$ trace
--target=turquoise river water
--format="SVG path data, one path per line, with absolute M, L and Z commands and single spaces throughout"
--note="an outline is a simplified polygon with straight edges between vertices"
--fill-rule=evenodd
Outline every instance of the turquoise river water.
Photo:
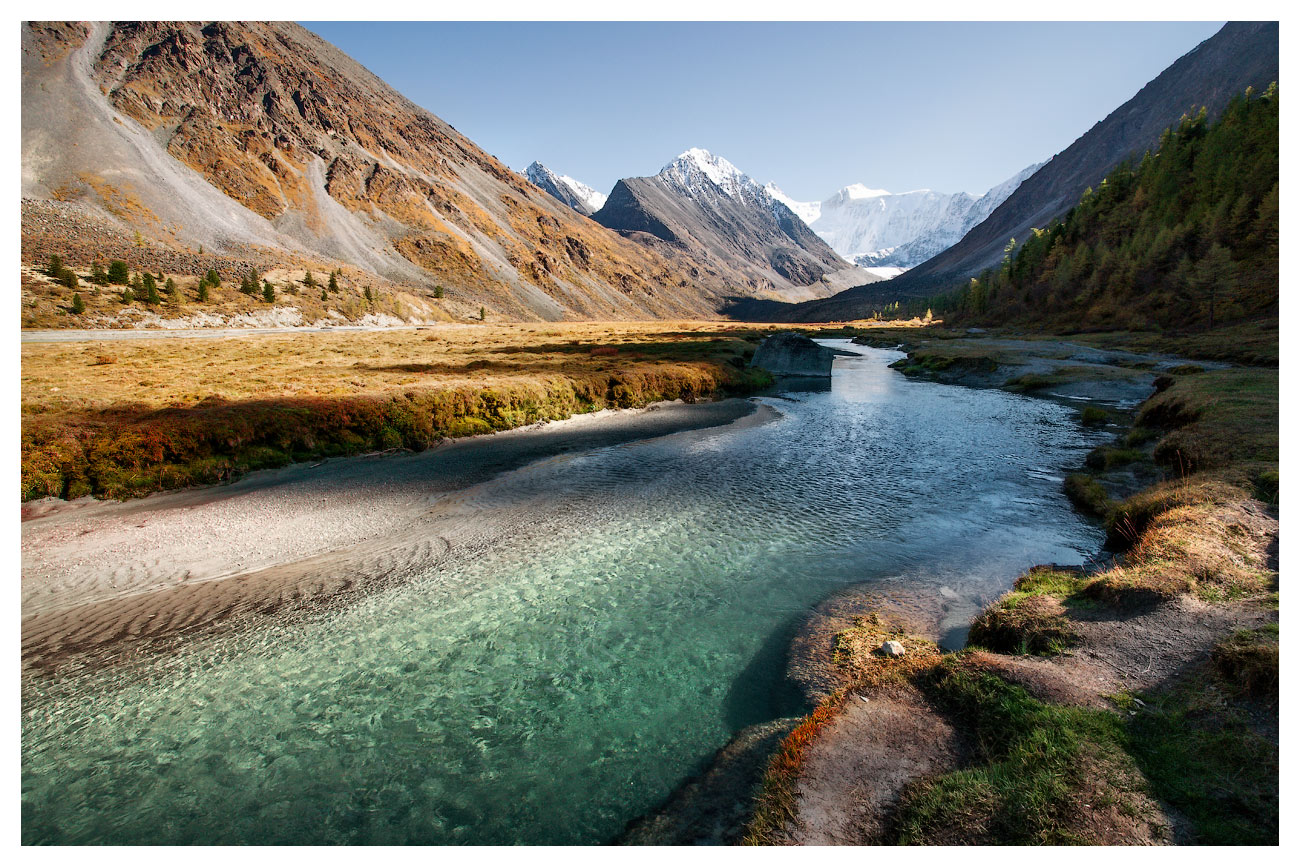
M 862 357 L 838 360 L 830 389 L 758 398 L 781 413 L 775 420 L 695 431 L 543 460 L 456 495 L 452 508 L 507 528 L 492 544 L 329 615 L 215 637 L 123 667 L 23 682 L 22 838 L 25 843 L 602 843 L 614 838 L 628 821 L 659 804 L 736 732 L 749 724 L 805 711 L 784 681 L 784 654 L 793 628 L 812 606 L 840 588 L 865 582 L 932 602 L 957 628 L 1032 563 L 1083 563 L 1101 544 L 1101 532 L 1072 512 L 1059 482 L 1096 441 L 1067 406 L 1023 396 L 909 380 L 886 366 L 900 354 L 854 347 Z

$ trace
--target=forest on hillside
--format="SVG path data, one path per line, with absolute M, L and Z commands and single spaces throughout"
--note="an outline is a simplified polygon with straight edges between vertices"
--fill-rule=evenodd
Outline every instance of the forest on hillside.
M 1203 109 L 1165 132 L 1154 152 L 1147 152 L 1138 164 L 1122 163 L 1061 219 L 1018 242 L 1012 238 L 1002 263 L 950 293 L 921 303 L 953 322 L 1032 325 L 1065 330 L 1178 330 L 1211 329 L 1236 322 L 1277 316 L 1279 289 L 1279 100 L 1276 82 L 1260 95 L 1249 90 L 1233 100 L 1212 124 Z

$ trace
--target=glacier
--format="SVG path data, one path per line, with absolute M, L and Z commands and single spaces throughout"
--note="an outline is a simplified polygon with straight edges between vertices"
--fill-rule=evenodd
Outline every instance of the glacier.
M 977 198 L 965 192 L 945 193 L 927 189 L 895 193 L 855 183 L 842 188 L 830 197 L 820 202 L 800 202 L 792 199 L 773 183 L 766 184 L 765 189 L 771 197 L 783 203 L 845 259 L 881 275 L 893 275 L 927 260 L 955 244 L 968 232 L 985 219 L 1029 177 L 1047 163 L 1040 163 L 1026 168 Z

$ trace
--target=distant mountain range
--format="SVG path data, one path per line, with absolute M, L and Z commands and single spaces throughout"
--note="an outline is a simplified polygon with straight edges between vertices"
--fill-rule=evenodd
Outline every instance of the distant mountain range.
M 771 182 L 765 187 L 772 196 L 785 204 L 842 257 L 864 268 L 890 267 L 907 269 L 926 261 L 959 241 L 967 232 L 986 218 L 1027 178 L 1040 168 L 1040 163 L 1023 170 L 978 198 L 966 193 L 942 193 L 928 189 L 896 194 L 853 183 L 821 202 L 795 202 Z
M 860 278 L 893 276 L 938 254 L 961 239 L 968 231 L 984 219 L 1042 164 L 1031 166 L 977 198 L 966 193 L 951 194 L 925 190 L 896 194 L 858 184 L 848 185 L 821 202 L 800 202 L 789 197 L 773 181 L 761 186 L 727 160 L 703 149 L 691 148 L 665 167 L 656 177 L 681 196 L 709 208 L 708 188 L 715 186 L 741 206 L 770 211 L 777 221 L 790 219 L 778 206 L 783 205 L 842 259 L 865 270 Z M 594 214 L 606 199 L 589 186 L 534 162 L 526 171 L 533 183 L 584 215 Z M 613 227 L 623 230 L 630 227 L 621 224 Z
M 822 202 L 797 202 L 705 150 L 689 149 L 653 176 L 621 179 L 607 196 L 535 162 L 522 178 L 438 118 L 408 101 L 346 55 L 300 26 L 288 23 L 175 22 L 27 23 L 22 26 L 22 259 L 31 265 L 57 253 L 78 266 L 119 257 L 135 268 L 199 274 L 211 267 L 355 269 L 357 279 L 423 293 L 447 315 L 470 318 L 484 306 L 495 316 L 529 319 L 711 316 L 723 311 L 751 318 L 815 321 L 863 316 L 894 299 L 928 297 L 999 262 L 1006 244 L 1062 214 L 1121 160 L 1139 156 L 1185 113 L 1206 105 L 1212 117 L 1249 85 L 1261 90 L 1278 78 L 1278 24 L 1233 22 L 1195 48 L 1049 162 L 1020 173 L 980 197 L 924 191 L 896 194 L 852 184 Z M 885 283 L 876 275 L 905 268 L 911 270 Z
M 732 163 L 703 149 L 693 148 L 679 155 L 654 176 L 622 179 L 616 183 L 603 207 L 592 215 L 593 220 L 654 249 L 667 246 L 688 250 L 714 267 L 743 273 L 752 292 L 767 289 L 789 296 L 822 297 L 847 286 L 875 279 L 842 259 L 784 204 Z

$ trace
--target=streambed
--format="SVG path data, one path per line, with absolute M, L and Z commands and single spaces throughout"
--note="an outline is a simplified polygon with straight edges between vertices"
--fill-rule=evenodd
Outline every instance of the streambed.
M 23 843 L 600 843 L 612 839 L 628 821 L 659 804 L 741 727 L 805 710 L 783 680 L 785 645 L 808 608 L 838 589 L 866 582 L 931 600 L 941 619 L 957 627 L 1036 562 L 1082 563 L 1099 548 L 1103 533 L 1071 511 L 1060 481 L 1104 435 L 1079 426 L 1075 410 L 1057 403 L 1001 392 L 910 380 L 886 366 L 902 353 L 822 341 L 863 354 L 838 360 L 830 388 L 758 398 L 775 410 L 765 424 L 748 421 L 550 458 L 437 500 L 435 518 L 485 527 L 477 543 L 441 558 L 406 582 L 324 616 L 203 638 L 170 653 L 107 669 L 25 679 L 23 689 Z

